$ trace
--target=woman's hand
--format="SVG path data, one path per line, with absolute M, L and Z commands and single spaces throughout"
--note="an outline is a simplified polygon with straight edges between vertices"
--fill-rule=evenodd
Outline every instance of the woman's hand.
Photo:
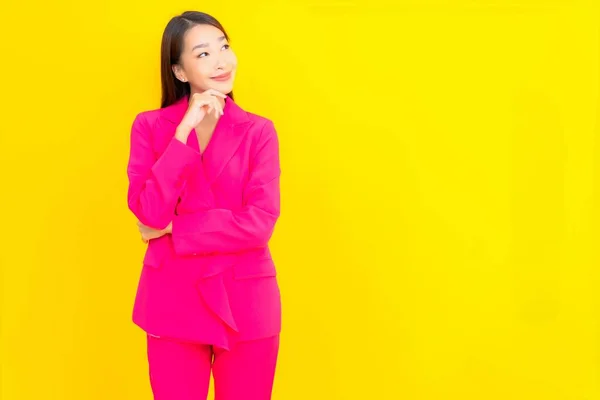
M 155 239 L 163 236 L 172 232 L 172 222 L 166 228 L 162 230 L 158 230 L 147 226 L 138 221 L 137 225 L 141 235 L 142 241 L 147 244 L 151 239 Z
M 177 139 L 185 143 L 191 131 L 197 127 L 207 114 L 213 112 L 217 118 L 224 113 L 219 98 L 226 98 L 226 95 L 213 89 L 210 89 L 201 93 L 196 93 L 190 97 L 188 108 L 178 127 L 175 135 Z

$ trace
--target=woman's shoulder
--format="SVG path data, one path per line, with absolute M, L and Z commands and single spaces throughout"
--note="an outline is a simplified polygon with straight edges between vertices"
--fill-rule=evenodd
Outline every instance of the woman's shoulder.
M 156 121 L 163 112 L 164 108 L 156 108 L 152 109 L 146 109 L 139 111 L 135 115 L 134 119 L 134 123 L 143 123 L 152 125 L 154 121 Z
M 229 98 L 228 100 L 229 105 L 225 109 L 225 114 L 224 118 L 227 118 L 227 122 L 231 122 L 235 125 L 245 126 L 247 129 L 243 129 L 247 138 L 253 141 L 264 141 L 277 135 L 276 133 L 274 121 L 270 118 L 251 109 L 241 106 Z
M 252 129 L 255 133 L 259 135 L 266 134 L 275 134 L 275 128 L 274 123 L 272 119 L 266 116 L 262 115 L 249 111 L 245 111 L 248 119 L 251 123 Z
M 156 109 L 148 109 L 139 111 L 135 114 L 133 119 L 131 128 L 133 132 L 144 132 L 147 134 L 151 133 L 161 112 L 160 108 Z

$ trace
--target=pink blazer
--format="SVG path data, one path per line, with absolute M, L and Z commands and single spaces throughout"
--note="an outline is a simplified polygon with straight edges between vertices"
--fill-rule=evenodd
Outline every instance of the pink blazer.
M 186 145 L 175 139 L 174 134 L 187 109 L 187 97 L 168 107 L 144 112 L 137 115 L 132 125 L 130 154 L 127 171 L 129 180 L 128 207 L 144 225 L 162 229 L 172 222 L 172 233 L 150 241 L 146 251 L 133 309 L 133 322 L 152 335 L 214 345 L 228 349 L 238 340 L 251 340 L 278 334 L 281 328 L 281 303 L 275 268 L 268 245 L 280 212 L 279 178 L 280 174 L 278 139 L 273 123 L 267 119 L 242 110 L 233 100 L 227 98 L 224 110 L 206 150 L 200 155 L 196 133 L 192 132 Z

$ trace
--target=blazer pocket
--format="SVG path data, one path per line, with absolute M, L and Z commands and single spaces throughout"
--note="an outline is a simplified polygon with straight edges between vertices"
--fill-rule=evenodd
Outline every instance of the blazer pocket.
M 248 279 L 266 277 L 274 277 L 277 275 L 276 268 L 272 259 L 270 258 L 260 258 L 256 260 L 246 260 L 239 262 L 233 266 L 234 279 Z

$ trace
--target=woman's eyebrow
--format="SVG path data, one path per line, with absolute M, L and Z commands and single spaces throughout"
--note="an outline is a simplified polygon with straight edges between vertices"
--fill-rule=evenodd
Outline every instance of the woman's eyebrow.
M 207 43 L 200 43 L 192 48 L 192 51 L 198 48 L 205 48 L 209 46 L 209 44 Z M 226 39 L 225 36 L 221 36 L 221 37 L 217 39 L 220 41 L 222 41 Z

